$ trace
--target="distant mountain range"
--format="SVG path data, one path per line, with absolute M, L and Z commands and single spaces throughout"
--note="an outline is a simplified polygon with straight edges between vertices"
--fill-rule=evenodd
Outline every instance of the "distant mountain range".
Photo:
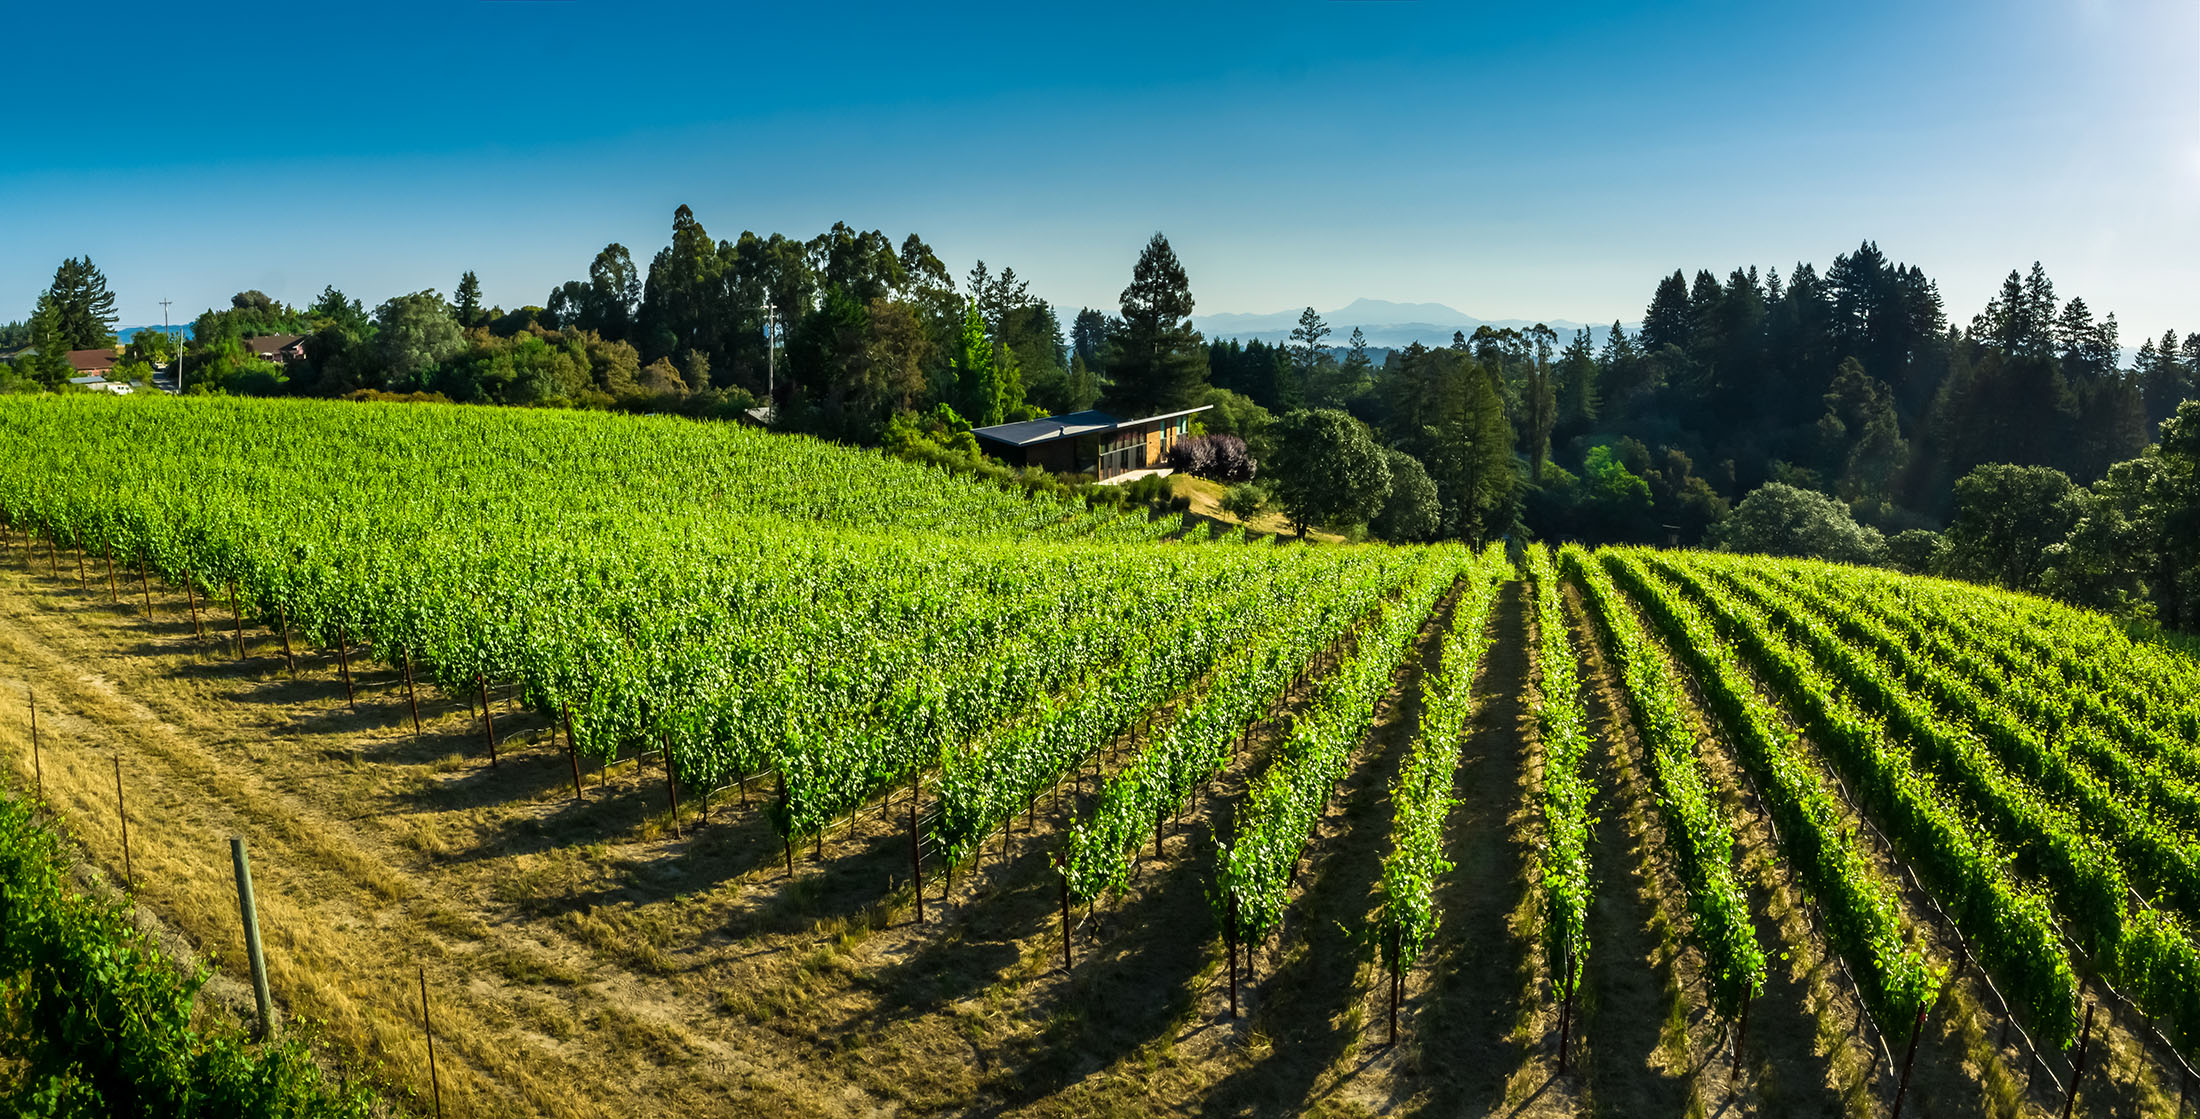
M 1439 303 L 1404 303 L 1362 298 L 1340 309 L 1320 312 L 1332 332 L 1326 340 L 1332 347 L 1345 344 L 1355 326 L 1362 330 L 1370 348 L 1401 349 L 1417 341 L 1431 347 L 1449 344 L 1455 332 L 1471 337 L 1479 326 L 1523 329 L 1536 325 L 1532 319 L 1483 320 Z M 1192 324 L 1210 339 L 1260 340 L 1272 344 L 1288 341 L 1303 308 L 1269 313 L 1225 313 L 1192 316 Z M 1562 345 L 1578 330 L 1586 325 L 1594 344 L 1601 345 L 1610 325 L 1583 324 L 1560 318 L 1542 321 L 1558 334 Z
M 159 333 L 169 329 L 180 331 L 180 336 L 189 341 L 193 336 L 192 324 L 184 323 L 172 328 L 166 328 L 156 325 L 120 327 L 115 330 L 119 346 L 128 346 L 137 333 L 144 331 Z

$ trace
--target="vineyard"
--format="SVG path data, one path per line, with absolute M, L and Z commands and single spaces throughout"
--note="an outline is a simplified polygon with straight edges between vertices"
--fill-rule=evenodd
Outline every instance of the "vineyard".
M 0 741 L 11 761 L 0 847 L 8 975 L 0 1096 L 61 1115 L 175 1091 L 184 1064 L 65 1054 L 67 971 L 94 957 L 131 960 L 114 1015 L 196 1023 L 188 1045 L 90 1029 L 220 1065 L 219 1091 L 338 1092 L 344 1108 L 441 1115 L 1340 1114 L 2185 1115 L 2200 1085 L 2200 667 L 2185 648 L 2095 614 L 1971 585 L 1812 562 L 1655 550 L 1301 544 L 1183 518 L 992 487 L 829 443 L 675 419 L 446 406 L 65 397 L 0 400 Z M 252 999 L 228 838 L 251 844 L 280 1040 L 242 1041 Z

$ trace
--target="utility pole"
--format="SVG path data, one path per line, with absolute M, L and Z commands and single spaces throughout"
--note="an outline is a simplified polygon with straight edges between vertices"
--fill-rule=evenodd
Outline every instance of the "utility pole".
M 767 322 L 767 360 L 768 372 L 766 414 L 776 419 L 776 309 L 767 296 L 763 304 Z
M 160 303 L 163 308 L 164 320 L 164 332 L 170 336 L 174 349 L 174 369 L 176 380 L 177 395 L 181 396 L 183 387 L 182 378 L 182 347 L 170 322 L 169 309 L 173 301 L 164 298 Z

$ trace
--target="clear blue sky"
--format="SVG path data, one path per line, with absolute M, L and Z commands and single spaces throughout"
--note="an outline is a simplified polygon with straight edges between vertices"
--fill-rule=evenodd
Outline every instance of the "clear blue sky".
M 10 14 L 9 105 L 0 134 L 0 319 L 23 316 L 61 256 L 89 253 L 113 281 L 126 323 L 158 322 L 164 295 L 192 313 L 251 286 L 302 303 L 330 282 L 371 303 L 477 270 L 493 303 L 537 303 L 613 239 L 647 262 L 682 201 L 721 239 L 751 229 L 809 236 L 836 221 L 924 235 L 959 274 L 975 258 L 1013 266 L 1055 303 L 1111 305 L 1145 236 L 1165 229 L 1187 263 L 1202 312 L 1338 306 L 1358 296 L 1447 303 L 1483 318 L 1638 319 L 1660 272 L 1828 260 L 1866 237 L 1940 280 L 1952 317 L 1965 322 L 2009 269 L 2043 260 L 2062 291 L 2123 319 L 2127 339 L 2200 325 L 2200 5 L 2178 2 L 1523 4 L 1364 2 L 946 5 L 401 2 L 390 4 L 24 4 Z

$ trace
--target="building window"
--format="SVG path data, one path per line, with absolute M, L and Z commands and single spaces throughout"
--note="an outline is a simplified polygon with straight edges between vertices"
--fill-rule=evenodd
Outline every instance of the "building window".
M 1098 475 L 1103 478 L 1146 467 L 1146 441 L 1142 433 L 1128 433 L 1119 433 L 1100 449 Z

